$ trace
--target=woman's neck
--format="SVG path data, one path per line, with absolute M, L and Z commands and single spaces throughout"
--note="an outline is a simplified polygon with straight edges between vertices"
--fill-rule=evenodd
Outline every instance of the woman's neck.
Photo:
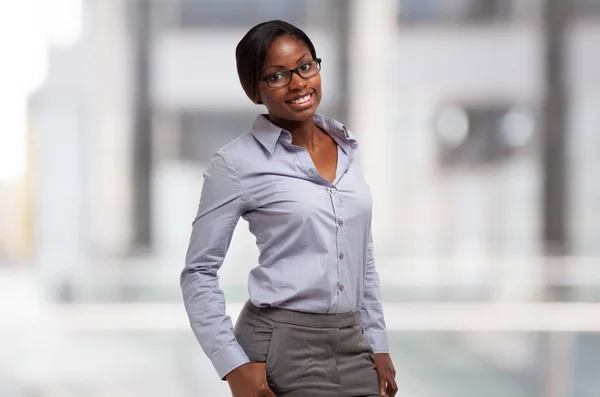
M 310 152 L 316 146 L 317 146 L 320 140 L 322 132 L 316 126 L 312 118 L 308 119 L 309 120 L 297 121 L 285 120 L 269 115 L 271 122 L 284 129 L 290 132 L 292 136 L 292 144 L 303 147 Z

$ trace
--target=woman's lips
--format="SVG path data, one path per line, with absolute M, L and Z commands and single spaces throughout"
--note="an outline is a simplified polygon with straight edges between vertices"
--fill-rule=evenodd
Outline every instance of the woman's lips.
M 290 106 L 296 109 L 302 109 L 307 108 L 313 105 L 314 101 L 314 92 L 309 94 L 308 94 L 290 101 L 286 101 Z

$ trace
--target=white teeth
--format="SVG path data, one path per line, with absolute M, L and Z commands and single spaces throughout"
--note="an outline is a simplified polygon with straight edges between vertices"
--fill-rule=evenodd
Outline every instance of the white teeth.
M 308 102 L 310 99 L 312 94 L 309 94 L 305 96 L 291 101 L 294 104 L 302 104 Z

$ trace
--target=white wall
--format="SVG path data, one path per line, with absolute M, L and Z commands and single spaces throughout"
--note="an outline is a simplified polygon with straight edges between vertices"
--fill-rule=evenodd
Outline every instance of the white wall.
M 245 33 L 244 29 L 194 29 L 192 30 L 172 30 L 159 33 L 152 49 L 152 70 L 154 76 L 151 89 L 153 102 L 161 109 L 202 109 L 208 111 L 228 109 L 232 111 L 256 111 L 256 106 L 249 101 L 241 87 L 236 70 L 235 48 Z M 339 70 L 339 62 L 334 43 L 327 31 L 307 31 L 323 61 L 323 79 L 324 101 L 327 101 L 328 94 L 333 93 L 337 90 L 334 74 Z

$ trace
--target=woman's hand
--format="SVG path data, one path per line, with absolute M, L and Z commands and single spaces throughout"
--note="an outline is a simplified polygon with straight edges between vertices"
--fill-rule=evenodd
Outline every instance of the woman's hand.
M 381 396 L 384 397 L 386 396 L 393 397 L 397 394 L 398 388 L 395 379 L 396 371 L 392 362 L 390 355 L 386 353 L 375 353 L 375 365 L 379 380 L 380 392 Z
M 269 388 L 266 377 L 266 363 L 247 363 L 238 367 L 225 376 L 234 397 L 276 397 L 274 393 Z

